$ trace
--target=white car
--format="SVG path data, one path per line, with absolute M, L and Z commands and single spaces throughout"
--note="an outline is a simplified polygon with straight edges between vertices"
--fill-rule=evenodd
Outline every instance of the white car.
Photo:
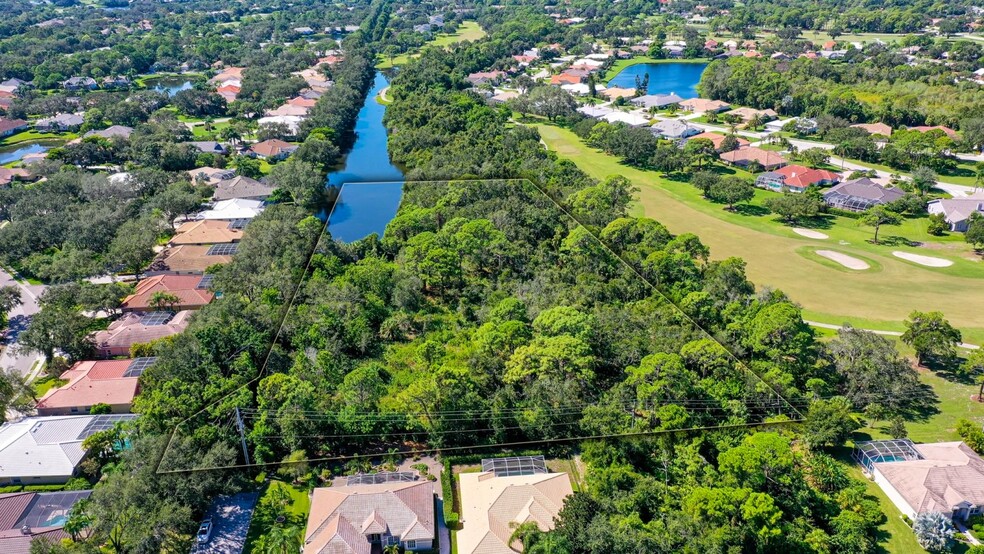
M 213 524 L 211 519 L 205 519 L 201 524 L 197 533 L 197 539 L 199 544 L 204 544 L 208 542 L 210 538 L 213 528 Z

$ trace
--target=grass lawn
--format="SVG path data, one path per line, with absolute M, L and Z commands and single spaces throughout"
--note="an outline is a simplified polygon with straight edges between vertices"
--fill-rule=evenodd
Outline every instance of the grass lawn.
M 606 83 L 624 69 L 631 66 L 639 64 L 687 63 L 705 64 L 712 61 L 708 58 L 680 59 L 659 59 L 648 56 L 637 56 L 629 59 L 619 59 L 609 68 L 601 80 Z
M 298 525 L 303 529 L 310 509 L 310 500 L 307 491 L 295 487 L 285 482 L 277 480 L 271 480 L 267 485 L 257 504 L 257 508 L 248 532 L 243 552 L 249 554 L 253 551 L 256 541 L 267 532 L 275 523 L 277 514 L 264 506 L 269 506 L 276 496 L 278 490 L 286 491 L 290 498 L 290 504 L 286 506 L 282 513 L 287 516 L 289 524 Z
M 444 33 L 439 33 L 432 39 L 423 45 L 422 49 L 432 46 L 441 47 L 445 47 L 462 42 L 479 40 L 487 34 L 476 21 L 464 21 L 455 32 L 450 34 Z M 377 69 L 386 69 L 405 64 L 411 59 L 417 57 L 420 53 L 405 53 L 390 59 L 381 55 L 379 57 L 379 61 L 376 65 Z
M 649 216 L 660 221 L 673 233 L 695 232 L 710 249 L 714 258 L 736 256 L 746 260 L 748 277 L 758 285 L 778 287 L 805 308 L 805 317 L 827 323 L 864 322 L 866 328 L 898 330 L 911 310 L 940 310 L 963 332 L 968 342 L 984 343 L 984 324 L 979 315 L 984 309 L 984 295 L 962 293 L 980 289 L 984 272 L 968 246 L 956 234 L 940 240 L 926 234 L 925 220 L 909 219 L 898 227 L 883 228 L 880 235 L 883 244 L 871 245 L 872 229 L 860 226 L 854 219 L 834 217 L 814 222 L 816 229 L 830 236 L 827 240 L 806 239 L 763 212 L 761 201 L 775 194 L 761 189 L 750 206 L 733 213 L 702 198 L 697 190 L 685 182 L 665 178 L 661 174 L 625 166 L 616 159 L 585 145 L 569 130 L 538 123 L 541 135 L 548 148 L 573 161 L 590 176 L 599 179 L 618 174 L 627 177 L 641 189 L 632 214 Z M 880 271 L 842 271 L 796 253 L 803 246 L 833 249 L 877 262 Z M 894 249 L 945 258 L 955 263 L 947 268 L 930 268 L 901 260 L 891 254 Z M 927 241 L 933 249 L 906 246 L 911 241 Z M 735 171 L 720 167 L 721 172 Z
M 0 141 L 0 147 L 15 145 L 27 142 L 32 142 L 42 140 L 59 141 L 57 140 L 68 141 L 79 137 L 74 133 L 44 133 L 33 130 L 26 130 L 6 137 Z
M 39 399 L 52 388 L 60 387 L 69 381 L 61 380 L 51 376 L 47 376 L 37 380 L 32 383 L 37 398 Z

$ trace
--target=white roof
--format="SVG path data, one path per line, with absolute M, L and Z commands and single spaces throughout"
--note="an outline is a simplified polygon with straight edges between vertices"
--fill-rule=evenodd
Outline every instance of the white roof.
M 303 117 L 292 115 L 279 115 L 275 116 L 269 116 L 261 118 L 257 121 L 259 127 L 270 124 L 284 123 L 291 131 L 296 133 L 299 129 L 300 124 L 304 119 Z
M 105 420 L 110 421 L 135 418 L 135 415 L 119 416 L 82 416 L 29 417 L 13 423 L 7 423 L 0 427 L 0 479 L 40 477 L 71 477 L 85 453 L 81 445 L 94 429 L 89 427 L 90 423 L 96 422 L 97 418 L 114 418 Z
M 588 105 L 577 108 L 577 111 L 589 117 L 598 118 L 614 112 L 612 108 L 605 106 L 599 106 Z
M 650 124 L 648 118 L 637 114 L 617 111 L 615 111 L 600 117 L 602 119 L 611 123 L 622 122 L 632 126 L 641 126 Z
M 513 554 L 507 543 L 514 530 L 512 523 L 520 524 L 534 521 L 543 532 L 553 529 L 553 520 L 563 506 L 564 500 L 573 492 L 567 473 L 553 473 L 498 477 L 491 471 L 478 473 L 464 473 L 459 476 L 461 493 L 462 528 L 457 534 L 458 551 L 462 554 Z
M 259 215 L 264 210 L 264 202 L 257 200 L 236 198 L 216 202 L 211 209 L 203 211 L 198 215 L 197 219 L 214 220 L 251 219 Z
M 570 84 L 562 85 L 561 88 L 569 93 L 581 95 L 585 95 L 590 93 L 590 88 L 588 84 L 584 83 L 578 83 L 576 84 Z M 606 89 L 605 85 L 597 84 L 595 88 L 598 92 Z

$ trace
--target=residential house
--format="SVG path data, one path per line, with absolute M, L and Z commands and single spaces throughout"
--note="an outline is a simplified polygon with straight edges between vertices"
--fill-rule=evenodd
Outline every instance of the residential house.
M 313 98 L 309 98 L 302 96 L 298 96 L 291 99 L 286 102 L 287 105 L 302 107 L 310 109 L 316 105 L 317 101 L 317 97 Z
M 616 110 L 608 106 L 592 105 L 587 105 L 577 108 L 578 112 L 588 117 L 598 119 L 616 111 Z
M 118 138 L 129 139 L 134 129 L 128 126 L 114 125 L 105 129 L 89 131 L 84 134 L 83 138 L 94 136 L 101 137 L 107 139 Z
M 967 197 L 956 197 L 948 199 L 939 199 L 930 201 L 927 205 L 927 211 L 931 214 L 942 214 L 949 226 L 951 231 L 965 232 L 972 216 L 976 214 L 984 217 L 984 193 L 979 192 Z
M 550 84 L 554 85 L 575 84 L 580 83 L 585 80 L 589 72 L 577 70 L 567 70 L 565 71 L 550 77 Z
M 275 187 L 266 183 L 242 176 L 237 176 L 233 178 L 220 181 L 215 184 L 215 191 L 211 199 L 218 201 L 237 198 L 260 200 L 264 200 L 269 197 Z
M 672 105 L 679 105 L 684 99 L 674 93 L 668 94 L 644 95 L 630 100 L 633 104 L 647 109 L 651 108 L 664 109 Z
M 201 287 L 203 277 L 199 275 L 157 275 L 142 280 L 136 285 L 134 293 L 126 297 L 123 302 L 121 308 L 125 312 L 149 312 L 158 309 L 151 302 L 152 297 L 158 292 L 171 294 L 179 299 L 176 303 L 167 307 L 172 310 L 193 310 L 198 309 L 210 303 L 215 296 L 206 288 Z
M 738 149 L 720 154 L 720 159 L 732 165 L 747 168 L 757 162 L 760 166 L 766 170 L 772 170 L 783 166 L 789 163 L 779 153 L 761 149 L 756 147 L 746 146 Z
M 210 184 L 214 184 L 222 180 L 234 178 L 236 174 L 234 169 L 225 169 L 209 167 L 203 167 L 187 171 L 193 182 L 202 182 Z
M 23 181 L 31 180 L 32 174 L 24 168 L 8 168 L 0 166 L 0 186 L 10 185 L 14 180 Z
M 30 83 L 17 78 L 13 78 L 0 82 L 0 86 L 11 87 L 15 93 L 20 91 L 22 89 L 30 86 Z
M 203 275 L 207 269 L 215 265 L 230 263 L 237 248 L 238 244 L 196 245 L 189 245 L 185 244 L 166 248 L 159 253 L 157 257 L 146 270 L 146 275 L 160 275 L 164 274 L 177 275 Z
M 21 119 L 0 119 L 0 137 L 6 137 L 28 129 L 28 122 Z
M 98 88 L 98 84 L 92 77 L 72 77 L 67 80 L 62 82 L 62 85 L 65 90 L 73 91 L 86 90 L 94 90 Z
M 113 423 L 130 421 L 137 416 L 127 414 L 70 416 L 28 417 L 15 422 L 8 422 L 0 426 L 0 485 L 36 485 L 64 483 L 76 475 L 79 465 L 87 454 L 81 443 L 95 432 L 111 427 Z
M 211 209 L 205 210 L 197 215 L 197 219 L 204 220 L 223 220 L 227 221 L 252 219 L 258 216 L 264 209 L 264 203 L 258 200 L 242 199 L 237 199 L 220 200 L 214 204 Z
M 948 127 L 940 125 L 934 126 L 918 126 L 908 127 L 909 130 L 913 130 L 925 133 L 930 131 L 937 130 L 943 131 L 949 138 L 953 139 L 957 139 L 958 135 L 956 131 Z
M 747 107 L 739 107 L 741 108 L 732 109 L 729 113 L 739 116 L 743 121 L 748 122 L 757 115 L 761 119 L 768 121 L 774 119 L 779 115 L 773 109 L 760 110 Z
M 893 131 L 892 127 L 886 124 L 878 122 L 879 123 L 864 124 L 866 123 L 850 125 L 852 127 L 861 129 L 872 135 L 880 135 L 890 137 Z
M 948 442 L 916 444 L 907 439 L 886 440 L 861 442 L 855 445 L 853 457 L 900 511 L 911 520 L 915 520 L 920 513 L 938 512 L 959 521 L 966 521 L 973 516 L 984 513 L 984 460 L 963 442 Z
M 631 88 L 610 87 L 598 92 L 602 95 L 610 100 L 615 100 L 618 98 L 633 98 L 636 94 L 636 89 Z
M 30 554 L 33 543 L 43 541 L 53 544 L 59 544 L 64 539 L 70 538 L 69 534 L 62 529 L 66 521 L 65 515 L 71 512 L 76 503 L 91 496 L 91 489 L 81 491 L 39 492 L 16 492 L 0 494 L 0 552 L 7 554 Z
M 650 125 L 650 118 L 639 114 L 619 111 L 613 111 L 600 117 L 600 119 L 611 123 L 623 123 L 630 126 L 635 127 L 647 126 Z
M 504 91 L 500 91 L 494 94 L 489 98 L 489 102 L 493 104 L 502 104 L 514 99 L 520 96 L 520 93 L 517 91 L 506 90 Z
M 314 34 L 315 31 L 311 27 L 304 26 L 298 27 L 293 29 L 294 32 L 300 35 L 306 36 Z
M 252 145 L 248 151 L 254 156 L 261 159 L 278 160 L 286 159 L 292 153 L 297 150 L 298 146 L 278 139 L 269 139 Z
M 693 98 L 684 100 L 678 103 L 683 110 L 695 113 L 717 113 L 728 109 L 732 106 L 726 102 L 715 100 L 711 100 L 699 98 Z
M 303 106 L 294 105 L 286 103 L 275 109 L 265 111 L 265 116 L 296 116 L 303 117 L 307 116 L 310 108 Z
M 406 482 L 402 481 L 363 485 L 352 485 L 314 489 L 302 550 L 302 554 L 368 554 L 381 551 L 384 546 L 397 544 L 407 551 L 430 550 L 436 537 L 433 482 L 424 480 Z
M 821 186 L 832 185 L 840 182 L 840 175 L 830 171 L 809 168 L 798 165 L 787 165 L 776 170 L 760 174 L 756 179 L 756 186 L 779 192 L 803 192 L 810 186 Z
M 586 96 L 591 93 L 591 86 L 587 83 L 577 83 L 575 84 L 569 84 L 561 85 L 561 89 L 573 95 Z M 606 88 L 604 85 L 598 84 L 595 87 L 595 92 L 601 94 Z
M 469 74 L 465 79 L 474 86 L 477 86 L 488 83 L 494 84 L 505 78 L 508 75 L 502 71 L 497 70 L 493 71 L 482 71 Z
M 193 311 L 186 310 L 175 313 L 167 312 L 134 312 L 128 313 L 110 324 L 107 329 L 98 331 L 93 334 L 93 341 L 98 356 L 105 358 L 124 356 L 129 356 L 132 346 L 136 344 L 144 344 L 183 332 L 189 324 Z M 199 278 L 200 287 L 203 281 L 210 280 L 210 276 Z
M 38 131 L 47 132 L 64 132 L 77 130 L 84 124 L 84 118 L 82 114 L 74 114 L 59 113 L 54 116 L 40 119 L 35 122 L 35 127 Z
M 230 67 L 224 69 L 219 73 L 211 78 L 209 81 L 219 85 L 234 81 L 239 86 L 243 77 L 244 68 L 240 67 Z
M 688 140 L 705 139 L 710 140 L 713 144 L 716 151 L 721 152 L 722 150 L 722 144 L 726 137 L 726 135 L 710 132 L 705 132 L 689 137 Z M 739 148 L 748 146 L 751 142 L 741 137 L 734 135 Z
M 242 88 L 238 85 L 230 84 L 226 84 L 216 88 L 216 93 L 224 99 L 228 103 L 235 101 Z
M 224 155 L 228 152 L 227 148 L 223 145 L 215 141 L 193 141 L 186 144 L 189 144 L 201 153 L 206 154 Z
M 129 88 L 132 84 L 131 80 L 125 76 L 107 76 L 102 81 L 102 87 L 108 89 L 116 89 Z
M 856 180 L 845 181 L 831 188 L 823 193 L 824 201 L 832 207 L 854 212 L 862 212 L 875 205 L 889 203 L 901 198 L 906 194 L 901 189 L 892 187 L 888 188 L 882 186 L 868 178 L 861 178 Z
M 457 532 L 457 545 L 459 554 L 510 554 L 521 550 L 521 545 L 511 540 L 514 529 L 519 525 L 532 522 L 542 531 L 553 530 L 554 520 L 562 509 L 565 499 L 574 493 L 567 473 L 546 473 L 546 467 L 511 474 L 491 469 L 476 473 L 463 473 L 459 475 L 462 529 Z M 490 467 L 489 460 L 483 460 L 483 469 Z
M 217 220 L 197 220 L 185 222 L 177 228 L 176 233 L 167 244 L 171 246 L 194 245 L 203 245 L 236 243 L 242 240 L 243 230 L 229 222 Z
M 701 129 L 694 126 L 683 120 L 677 120 L 671 119 L 658 122 L 651 127 L 653 134 L 664 139 L 675 140 L 679 140 L 701 134 Z
M 298 116 L 291 116 L 268 116 L 260 118 L 257 122 L 259 128 L 263 128 L 271 126 L 276 126 L 283 125 L 292 136 L 296 136 L 300 129 L 300 126 L 304 119 L 304 117 Z
M 45 416 L 88 414 L 91 408 L 98 404 L 109 405 L 112 414 L 130 413 L 132 403 L 139 390 L 138 379 L 144 369 L 150 365 L 147 358 L 78 362 L 69 369 L 61 374 L 59 378 L 69 382 L 62 386 L 49 389 L 36 405 L 38 415 Z

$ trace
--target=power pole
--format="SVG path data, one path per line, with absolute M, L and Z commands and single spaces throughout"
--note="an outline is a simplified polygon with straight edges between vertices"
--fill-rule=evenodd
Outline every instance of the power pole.
M 250 459 L 245 434 L 245 430 L 239 406 L 235 410 L 236 424 L 237 428 L 240 434 L 244 458 L 247 465 L 250 465 Z

